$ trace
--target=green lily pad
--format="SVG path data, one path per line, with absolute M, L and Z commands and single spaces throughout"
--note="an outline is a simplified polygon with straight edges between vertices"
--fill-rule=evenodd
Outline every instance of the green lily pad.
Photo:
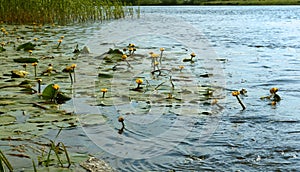
M 21 58 L 23 57 L 19 58 L 13 59 L 14 62 L 21 63 L 31 63 L 38 62 L 38 59 L 34 58 L 28 58 L 30 57 L 26 58 Z
M 19 50 L 24 49 L 24 51 L 33 50 L 34 50 L 34 48 L 36 45 L 30 42 L 28 42 L 23 44 L 22 44 L 17 47 L 17 51 L 21 51 Z
M 8 125 L 14 123 L 16 121 L 16 117 L 11 115 L 3 115 L 1 116 L 0 117 L 0 126 L 3 125 Z
M 57 89 L 56 91 L 53 87 L 54 84 L 50 84 L 43 90 L 42 95 L 42 97 L 47 100 L 49 100 L 55 98 L 55 94 L 57 93 Z
M 113 78 L 113 75 L 109 73 L 106 73 L 102 72 L 98 74 L 98 77 L 101 78 Z

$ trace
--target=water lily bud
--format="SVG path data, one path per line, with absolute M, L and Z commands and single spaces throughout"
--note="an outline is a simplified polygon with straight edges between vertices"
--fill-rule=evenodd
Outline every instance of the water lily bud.
M 139 78 L 137 79 L 136 80 L 137 85 L 138 84 L 142 84 L 143 82 L 143 80 Z

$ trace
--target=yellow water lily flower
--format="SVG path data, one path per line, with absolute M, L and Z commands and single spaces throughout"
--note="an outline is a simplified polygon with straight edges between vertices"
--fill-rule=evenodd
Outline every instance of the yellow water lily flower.
M 38 38 L 35 38 L 32 40 L 37 41 L 38 41 Z
M 136 78 L 136 83 L 140 85 L 141 84 L 143 83 L 143 80 L 139 78 L 137 80 Z
M 76 64 L 72 64 L 70 67 L 74 69 L 74 67 L 75 69 L 77 65 Z
M 193 52 L 189 55 L 191 55 L 191 57 L 195 57 L 197 55 Z
M 53 86 L 52 84 L 52 88 L 56 90 L 58 90 L 60 88 L 58 84 L 54 84 Z
M 64 36 L 61 36 L 60 39 L 64 39 Z
M 164 48 L 160 48 L 160 51 L 164 51 L 165 49 Z
M 62 43 L 62 39 L 60 39 L 59 38 L 58 43 Z
M 233 91 L 232 94 L 232 96 L 237 96 L 241 93 L 238 91 Z
M 38 64 L 39 63 L 36 62 L 32 63 L 32 66 L 37 66 Z
M 29 54 L 32 54 L 33 51 L 32 50 L 28 50 Z
M 123 53 L 122 58 L 124 61 L 127 57 L 127 55 L 125 54 L 124 55 Z
M 270 93 L 272 94 L 275 94 L 278 90 L 278 88 L 274 87 L 270 89 Z
M 159 56 L 159 54 L 153 53 L 151 55 L 152 58 L 158 58 Z
M 102 92 L 104 93 L 108 91 L 108 89 L 106 88 L 102 88 L 101 91 Z
M 109 90 L 106 88 L 102 88 L 101 91 L 103 93 L 102 96 L 104 99 L 105 93 Z
M 180 72 L 183 68 L 184 70 L 184 66 L 182 65 L 179 66 Z

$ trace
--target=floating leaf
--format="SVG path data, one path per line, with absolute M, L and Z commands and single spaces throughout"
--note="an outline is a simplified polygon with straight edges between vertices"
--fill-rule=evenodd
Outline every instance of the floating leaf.
M 43 90 L 42 95 L 42 97 L 47 100 L 52 99 L 54 98 L 57 91 L 57 89 L 56 91 L 53 87 L 54 84 L 50 84 Z
M 13 59 L 14 62 L 21 63 L 31 63 L 38 62 L 38 59 L 34 58 L 31 58 L 27 57 L 29 58 L 24 58 L 20 57 L 22 58 Z
M 14 123 L 16 121 L 16 117 L 11 115 L 4 115 L 0 116 L 0 125 L 8 125 Z
M 30 42 L 28 42 L 23 44 L 22 44 L 17 47 L 17 51 L 21 51 L 19 50 L 24 49 L 24 51 L 33 50 L 34 50 L 34 48 L 36 45 Z

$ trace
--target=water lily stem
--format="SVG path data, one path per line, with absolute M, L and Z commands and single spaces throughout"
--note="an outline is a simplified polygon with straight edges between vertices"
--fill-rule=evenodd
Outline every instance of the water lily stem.
M 35 77 L 37 77 L 37 70 L 35 65 L 34 68 Z
M 243 104 L 238 95 L 235 96 L 242 107 L 244 111 L 246 108 L 244 104 Z
M 71 86 L 73 83 L 73 78 L 71 72 L 69 72 L 70 79 L 71 81 Z

